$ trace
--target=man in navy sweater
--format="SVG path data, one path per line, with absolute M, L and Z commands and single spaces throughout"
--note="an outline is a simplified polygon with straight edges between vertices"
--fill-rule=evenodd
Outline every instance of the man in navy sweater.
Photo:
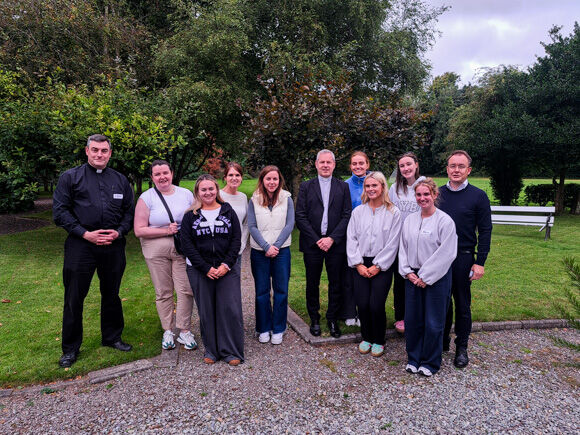
M 469 183 L 467 178 L 471 171 L 471 158 L 468 153 L 462 150 L 456 150 L 448 157 L 447 171 L 449 182 L 440 188 L 440 201 L 439 208 L 449 215 L 455 222 L 458 239 L 458 247 L 457 256 L 452 265 L 452 295 L 455 302 L 455 340 L 456 350 L 454 365 L 459 368 L 464 368 L 469 362 L 467 351 L 467 347 L 472 324 L 471 313 L 471 282 L 482 278 L 484 274 L 484 265 L 490 249 L 492 228 L 490 202 L 485 192 Z M 444 333 L 443 350 L 449 350 L 450 339 L 449 335 L 453 316 L 453 301 L 450 301 Z

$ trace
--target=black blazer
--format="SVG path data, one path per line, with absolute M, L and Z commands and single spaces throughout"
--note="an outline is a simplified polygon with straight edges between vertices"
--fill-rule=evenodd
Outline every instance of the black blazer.
M 301 183 L 297 199 L 295 215 L 296 225 L 300 231 L 299 248 L 300 252 L 316 252 L 321 250 L 315 243 L 322 237 L 320 229 L 324 209 L 318 176 L 310 180 Z M 332 176 L 329 200 L 327 236 L 331 237 L 334 241 L 331 251 L 346 252 L 346 232 L 351 213 L 351 202 L 348 184 Z

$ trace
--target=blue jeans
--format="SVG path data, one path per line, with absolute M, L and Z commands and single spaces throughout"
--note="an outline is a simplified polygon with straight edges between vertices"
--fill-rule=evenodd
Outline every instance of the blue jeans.
M 428 368 L 434 375 L 440 368 L 442 358 L 443 336 L 447 311 L 451 294 L 451 280 L 452 274 L 450 269 L 441 279 L 425 288 L 419 288 L 406 279 L 405 306 L 405 326 L 406 348 L 408 356 L 408 363 L 416 367 L 423 366 Z
M 256 332 L 261 333 L 271 331 L 274 333 L 283 333 L 286 329 L 288 302 L 288 286 L 290 274 L 291 256 L 289 247 L 281 249 L 276 257 L 272 258 L 266 257 L 264 251 L 260 251 L 255 249 L 251 249 L 251 268 L 255 283 L 256 298 L 255 302 L 256 324 Z M 270 292 L 273 288 L 273 305 L 271 302 Z

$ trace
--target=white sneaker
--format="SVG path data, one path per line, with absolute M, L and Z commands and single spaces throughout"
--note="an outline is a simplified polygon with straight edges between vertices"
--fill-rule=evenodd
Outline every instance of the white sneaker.
M 189 331 L 185 332 L 185 333 L 182 331 L 177 339 L 178 342 L 184 345 L 185 350 L 194 350 L 198 347 L 194 337 L 194 334 Z
M 346 319 L 345 322 L 346 326 L 355 326 L 356 324 L 356 318 L 349 318 L 351 319 Z
M 355 326 L 361 327 L 360 319 L 357 317 L 355 321 Z
M 414 366 L 410 364 L 407 364 L 405 369 L 407 373 L 416 374 L 418 371 L 418 369 Z
M 418 373 L 426 377 L 431 377 L 432 375 L 432 373 L 428 368 L 421 366 L 418 369 Z
M 277 345 L 281 344 L 283 340 L 283 337 L 284 333 L 282 332 L 283 333 L 278 333 L 272 334 L 271 341 L 272 344 Z
M 170 330 L 166 330 L 163 335 L 162 342 L 162 349 L 166 350 L 170 350 L 175 348 L 175 344 L 174 339 L 175 334 Z
M 265 333 L 260 333 L 258 338 L 260 343 L 268 343 L 270 340 L 270 332 L 263 332 Z

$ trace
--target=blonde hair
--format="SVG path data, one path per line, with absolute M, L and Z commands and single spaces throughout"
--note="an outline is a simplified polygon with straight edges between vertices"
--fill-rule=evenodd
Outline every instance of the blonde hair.
M 366 183 L 367 179 L 371 178 L 377 181 L 381 184 L 383 190 L 382 195 L 382 204 L 385 205 L 388 210 L 392 211 L 394 205 L 390 199 L 388 192 L 388 186 L 387 181 L 383 173 L 378 171 L 371 171 L 365 178 L 363 184 L 363 192 L 361 198 L 362 204 L 366 204 L 369 200 L 368 196 L 364 187 L 364 183 Z
M 430 178 L 425 178 L 425 179 L 418 182 L 415 186 L 415 192 L 419 186 L 424 185 L 428 188 L 431 194 L 431 195 L 434 199 L 434 205 L 437 206 L 439 202 L 439 190 L 436 184 L 433 179 L 429 177 Z
M 199 214 L 199 211 L 202 207 L 202 203 L 201 199 L 199 195 L 199 186 L 202 181 L 211 181 L 215 184 L 216 190 L 216 200 L 219 204 L 223 204 L 224 202 L 220 195 L 220 189 L 218 184 L 216 180 L 212 175 L 208 174 L 202 174 L 196 181 L 193 193 L 194 195 L 194 201 L 191 207 L 186 211 L 193 211 L 194 214 Z

